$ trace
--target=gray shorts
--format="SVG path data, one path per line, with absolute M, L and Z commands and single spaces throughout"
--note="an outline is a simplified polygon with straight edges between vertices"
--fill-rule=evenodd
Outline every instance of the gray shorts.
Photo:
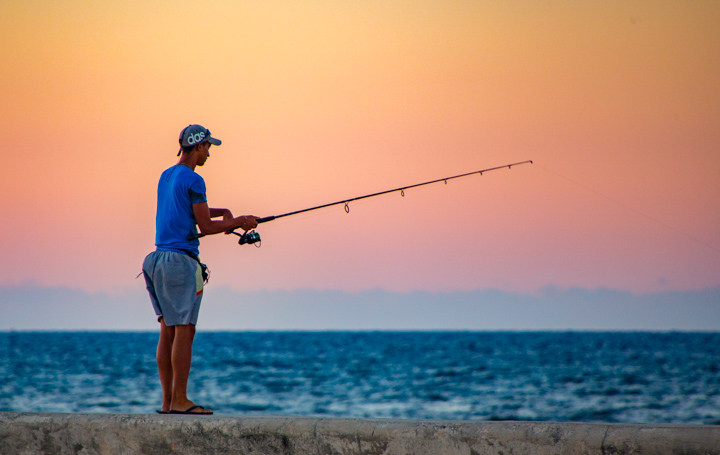
M 196 325 L 203 293 L 203 282 L 200 265 L 194 259 L 183 253 L 157 250 L 147 255 L 143 263 L 143 273 L 151 301 L 158 319 L 164 318 L 166 325 L 170 326 L 191 324 Z

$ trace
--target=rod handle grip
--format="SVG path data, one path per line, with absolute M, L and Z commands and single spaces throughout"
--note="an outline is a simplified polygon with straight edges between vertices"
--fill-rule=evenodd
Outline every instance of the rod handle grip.
M 276 219 L 276 216 L 267 216 L 269 217 L 258 218 L 257 221 L 258 224 L 268 222 L 273 220 Z

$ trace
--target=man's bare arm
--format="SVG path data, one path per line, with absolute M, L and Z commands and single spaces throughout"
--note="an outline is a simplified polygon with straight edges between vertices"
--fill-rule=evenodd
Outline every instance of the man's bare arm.
M 257 217 L 250 215 L 245 215 L 237 217 L 232 217 L 232 213 L 227 209 L 209 208 L 207 202 L 193 204 L 193 211 L 200 233 L 207 235 L 230 231 L 237 228 L 240 228 L 246 231 L 257 227 Z M 223 216 L 223 220 L 214 220 L 211 218 Z
M 223 217 L 223 219 L 228 219 L 233 218 L 232 214 L 230 210 L 225 208 L 209 208 L 210 212 L 210 217 L 212 218 Z

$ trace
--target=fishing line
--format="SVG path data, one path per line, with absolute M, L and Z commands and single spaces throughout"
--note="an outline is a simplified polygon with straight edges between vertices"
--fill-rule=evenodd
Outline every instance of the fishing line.
M 528 164 L 533 164 L 532 159 L 520 162 L 512 163 L 485 169 L 442 178 L 383 191 L 355 197 L 282 214 L 257 219 L 258 224 L 268 222 L 277 219 L 342 204 L 345 212 L 350 213 L 350 203 L 356 201 L 388 194 L 395 192 L 400 192 L 401 196 L 405 197 L 405 191 L 410 189 L 441 182 L 447 184 L 447 181 L 477 174 L 481 176 L 485 173 L 506 168 L 511 170 L 513 166 Z M 259 234 L 253 230 L 243 233 L 239 233 L 234 230 L 230 232 L 240 237 L 239 244 L 252 244 L 257 243 L 259 247 L 260 238 Z M 190 234 L 187 240 L 193 240 L 206 236 L 203 234 Z
M 555 176 L 565 180 L 586 190 L 602 198 L 627 210 L 645 218 L 664 227 L 669 230 L 686 237 L 701 245 L 708 247 L 717 252 L 720 252 L 720 249 L 686 232 L 680 230 L 648 214 L 621 202 L 581 183 L 556 172 L 549 169 L 537 163 L 537 167 Z

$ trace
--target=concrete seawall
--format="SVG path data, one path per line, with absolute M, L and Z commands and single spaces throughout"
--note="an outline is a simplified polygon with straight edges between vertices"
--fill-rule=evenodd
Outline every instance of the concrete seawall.
M 431 455 L 608 454 L 720 454 L 720 426 L 640 425 L 536 422 L 487 422 L 331 419 L 290 417 L 251 417 L 218 415 L 205 417 L 132 414 L 60 414 L 0 413 L 0 454 L 156 454 L 351 455 Z

